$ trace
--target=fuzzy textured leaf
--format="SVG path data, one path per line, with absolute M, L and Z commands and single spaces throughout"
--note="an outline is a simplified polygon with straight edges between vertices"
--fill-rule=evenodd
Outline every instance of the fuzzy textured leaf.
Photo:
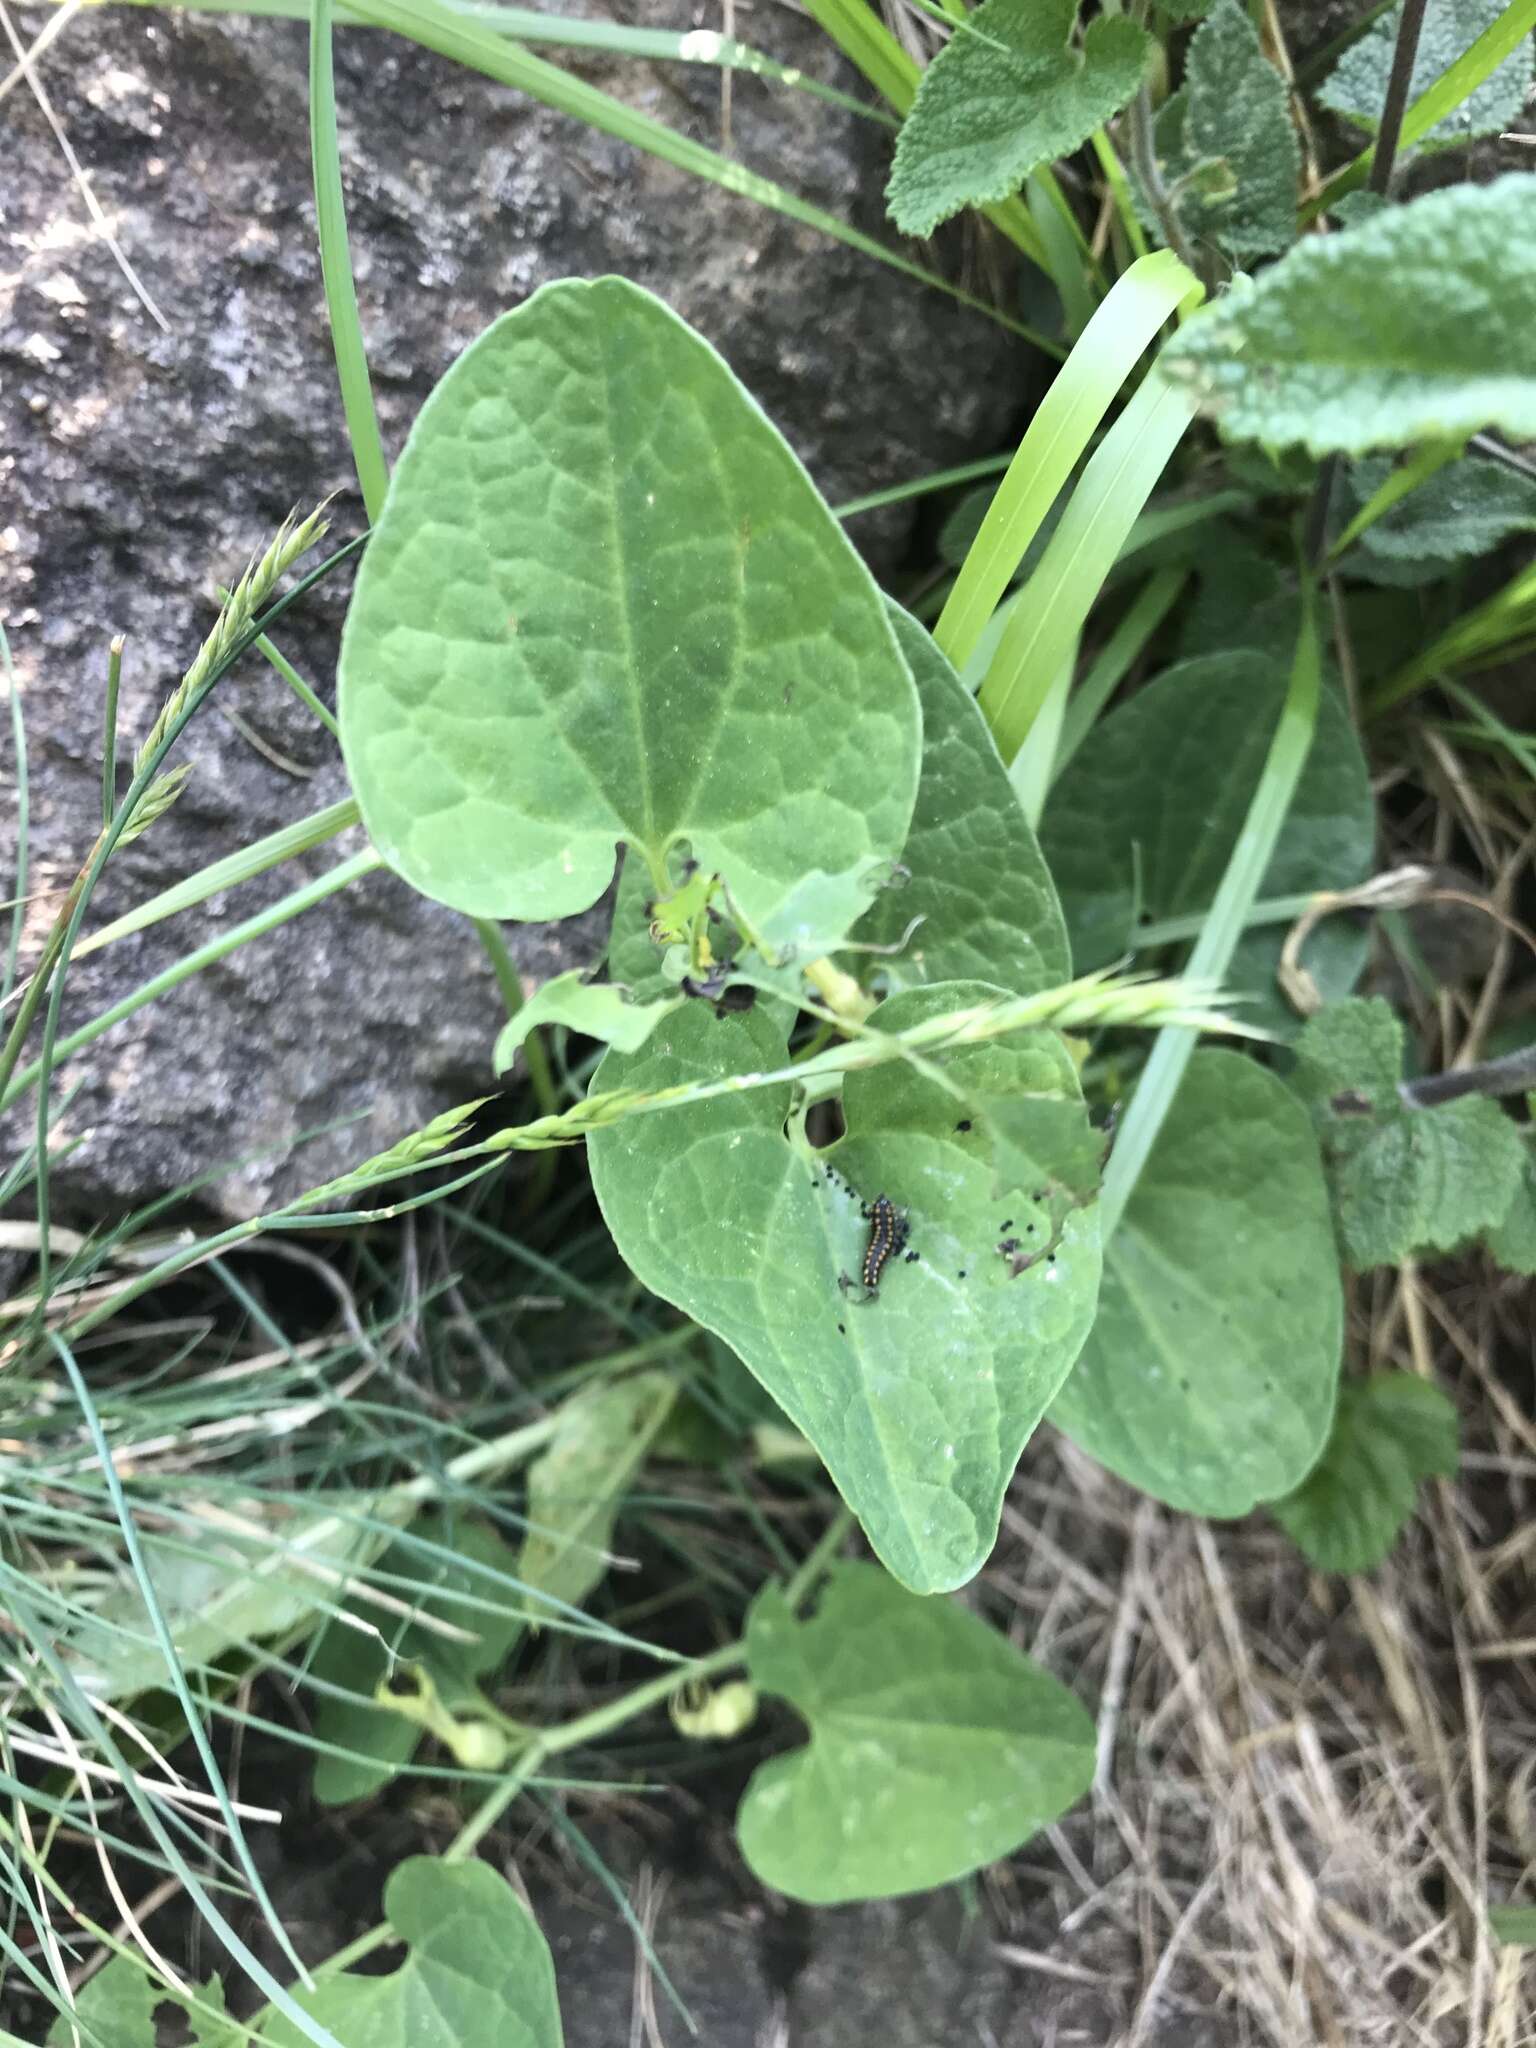
M 747 1863 L 764 1884 L 815 1905 L 897 1895 L 945 1884 L 1009 1853 L 1072 1805 L 1092 1780 L 1094 1727 L 1076 1698 L 999 1634 L 954 1602 L 915 1597 L 869 1565 L 845 1564 L 833 1570 L 814 1616 L 799 1622 L 778 1590 L 770 1587 L 753 1605 L 747 1628 L 748 1664 L 755 1686 L 788 1699 L 810 1725 L 810 1743 L 757 1769 L 738 1812 L 738 1834 Z
M 611 880 L 616 842 L 647 849 L 657 863 L 681 840 L 708 871 L 724 875 L 745 914 L 774 947 L 826 946 L 861 915 L 905 838 L 915 796 L 921 730 L 916 695 L 874 582 L 788 447 L 714 351 L 654 297 L 619 279 L 551 284 L 487 329 L 438 383 L 411 432 L 360 571 L 343 638 L 339 691 L 343 748 L 367 829 L 387 861 L 423 892 L 473 914 L 530 919 L 564 916 L 596 901 Z
M 1042 823 L 1041 846 L 1059 892 L 1078 973 L 1107 965 L 1133 947 L 1137 920 L 1202 913 L 1211 903 L 1247 815 L 1286 691 L 1286 670 L 1257 652 L 1240 650 L 1177 664 L 1104 719 L 1053 788 Z M 1259 894 L 1270 896 L 1357 885 L 1371 872 L 1375 819 L 1366 764 L 1346 711 L 1334 693 L 1323 692 L 1317 734 Z M 1280 1002 L 1274 977 L 1284 934 L 1272 929 L 1246 934 L 1225 980 L 1228 987 L 1258 996 L 1263 1006 L 1244 1013 L 1267 1028 L 1294 1029 L 1294 1020 Z M 1322 924 L 1305 950 L 1306 965 L 1326 990 L 1347 993 L 1364 963 L 1367 939 L 1343 919 Z
M 384 1891 L 384 1913 L 409 1952 L 398 1968 L 384 1976 L 345 1972 L 321 1978 L 312 1992 L 294 1987 L 296 2003 L 331 2030 L 344 2048 L 561 2048 L 562 2035 L 551 1954 L 531 1914 L 501 1876 L 484 1861 L 449 1862 L 417 1855 L 397 1864 Z M 307 2048 L 306 2038 L 287 2016 L 262 2014 L 263 2038 L 273 2048 Z
M 1536 480 L 1490 460 L 1471 457 L 1450 463 L 1412 491 L 1364 531 L 1347 564 L 1349 571 L 1376 583 L 1407 587 L 1417 586 L 1447 574 L 1459 561 L 1487 553 L 1512 535 L 1536 531 Z M 1383 457 L 1351 465 L 1351 492 L 1363 506 L 1385 482 L 1392 465 Z
M 1219 0 L 1191 40 L 1178 110 L 1179 159 L 1167 167 L 1172 179 L 1191 179 L 1178 201 L 1182 223 L 1192 236 L 1212 239 L 1238 263 L 1286 249 L 1296 237 L 1296 201 L 1300 156 L 1283 79 L 1265 57 L 1257 31 L 1240 0 Z
M 526 1615 L 536 1625 L 552 1600 L 577 1607 L 608 1572 L 607 1549 L 622 1497 L 672 1408 L 678 1385 L 668 1373 L 656 1370 L 600 1383 L 566 1400 L 559 1411 L 557 1432 L 548 1449 L 528 1468 L 527 1530 L 516 1570 L 529 1592 Z
M 516 1556 L 492 1526 L 481 1521 L 451 1521 L 435 1511 L 417 1520 L 409 1540 L 395 1544 L 380 1561 L 379 1570 L 391 1596 L 411 1602 L 421 1613 L 474 1635 L 475 1641 L 458 1640 L 355 1597 L 351 1609 L 367 1630 L 332 1620 L 308 1665 L 316 1680 L 351 1693 L 350 1699 L 317 1690 L 313 1700 L 314 1733 L 320 1742 L 353 1754 L 318 1754 L 312 1787 L 322 1805 L 346 1804 L 376 1792 L 418 1750 L 424 1733 L 420 1723 L 374 1697 L 377 1687 L 398 1664 L 419 1665 L 446 1709 L 474 1714 L 483 1704 L 476 1679 L 504 1664 L 523 1626 L 517 1598 L 495 1582 L 516 1576 Z
M 1075 1357 L 1093 1315 L 1099 1264 L 1096 1205 L 1072 1207 L 1054 1188 L 1053 1161 L 1039 1154 L 1028 1187 L 999 1203 L 990 1133 L 937 1083 L 897 1062 L 848 1075 L 842 1100 L 847 1135 L 825 1153 L 813 1151 L 792 1123 L 789 1087 L 757 1087 L 594 1131 L 587 1142 L 595 1192 L 621 1254 L 643 1283 L 725 1339 L 813 1444 L 887 1567 L 917 1592 L 951 1589 L 979 1570 L 995 1538 L 1003 1491 L 1025 1442 Z M 692 1006 L 669 1021 L 636 1056 L 606 1055 L 593 1086 L 647 1089 L 778 1067 L 787 1059 L 783 1026 L 761 1010 L 719 1019 Z M 1076 1070 L 1055 1033 L 959 1048 L 939 1062 L 951 1082 L 979 1095 L 1081 1102 Z M 859 1208 L 883 1193 L 908 1212 L 914 1262 L 893 1260 L 874 1299 L 840 1288 L 839 1275 L 858 1276 L 871 1228 Z M 872 1014 L 872 1028 L 896 1030 L 999 992 L 975 983 L 944 983 L 895 995 Z M 995 1247 L 1006 1236 L 1044 1248 L 1060 1225 L 1059 1243 L 1016 1277 Z
M 1513 173 L 1485 186 L 1459 185 L 1384 211 L 1338 234 L 1307 237 L 1256 280 L 1244 282 L 1188 321 L 1158 359 L 1169 377 L 1188 385 L 1228 438 L 1285 446 L 1299 443 L 1315 454 L 1357 454 L 1498 427 L 1519 441 L 1536 437 L 1536 359 L 1528 346 L 1536 315 L 1536 178 Z
M 1040 166 L 1072 153 L 1131 99 L 1141 81 L 1152 46 L 1147 34 L 1125 16 L 1099 17 L 1090 23 L 1079 50 L 1072 43 L 1078 0 L 985 0 L 926 69 L 898 142 L 886 198 L 891 217 L 905 233 L 922 236 L 968 205 L 1006 200 Z
M 1098 1317 L 1076 1367 L 1053 1406 L 1052 1418 L 1076 1443 L 1133 1485 L 1181 1510 L 1214 1517 L 1235 1517 L 1294 1488 L 1315 1462 L 1326 1440 L 1333 1411 L 1342 1337 L 1342 1301 L 1321 1164 L 1308 1122 L 1284 1086 L 1250 1059 L 1224 1051 L 1196 1051 L 1106 1254 Z
M 1400 1 L 1348 48 L 1317 94 L 1322 104 L 1374 134 L 1385 101 L 1403 6 Z M 1480 136 L 1496 134 L 1511 126 L 1519 115 L 1533 74 L 1529 38 L 1415 147 L 1449 149 Z M 1426 91 L 1503 13 L 1506 0 L 1427 0 L 1409 91 L 1410 102 Z
M 1311 1019 L 1297 1041 L 1292 1083 L 1311 1111 L 1327 1165 L 1340 1243 L 1348 1265 L 1359 1271 L 1400 1261 L 1419 1252 L 1449 1251 L 1503 1222 L 1518 1192 L 1526 1156 L 1517 1129 L 1494 1101 L 1469 1096 L 1432 1108 L 1409 1108 L 1399 1096 L 1405 1044 L 1403 1026 L 1384 999 L 1372 998 L 1334 1003 Z
M 876 960 L 876 970 L 891 990 L 945 980 L 988 979 L 1024 995 L 1070 980 L 1071 966 L 1061 909 L 1044 859 L 976 702 L 923 627 L 893 606 L 893 620 L 922 704 L 924 739 L 918 799 L 901 863 L 908 877 L 903 887 L 886 889 L 853 935 L 861 943 L 896 945 L 915 916 L 924 919 L 901 953 Z
M 1298 1490 L 1271 1505 L 1270 1510 L 1314 1566 L 1326 1572 L 1370 1571 L 1386 1558 L 1412 1513 L 1420 1482 L 1431 1475 L 1454 1477 L 1458 1466 L 1458 1423 L 1454 1406 L 1440 1388 L 1410 1374 L 1389 1372 L 1342 1382 L 1334 1425 L 1322 1457 Z

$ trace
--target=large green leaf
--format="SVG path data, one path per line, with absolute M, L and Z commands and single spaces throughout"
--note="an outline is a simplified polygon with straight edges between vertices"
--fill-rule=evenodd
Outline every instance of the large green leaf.
M 1024 1189 L 1000 1199 L 989 1119 L 900 1061 L 848 1075 L 842 1103 L 848 1135 L 824 1154 L 812 1151 L 790 1118 L 788 1087 L 756 1087 L 594 1131 L 588 1139 L 594 1189 L 620 1252 L 643 1283 L 725 1339 L 815 1446 L 885 1564 L 917 1592 L 950 1588 L 973 1576 L 993 1544 L 1004 1489 L 1024 1443 L 1077 1353 L 1092 1317 L 1099 1267 L 1096 1214 L 1059 1183 L 1051 1110 L 1081 1100 L 1075 1070 L 1058 1036 L 1043 1033 L 959 1049 L 939 1062 L 949 1080 L 984 1102 L 1041 1096 L 1043 1139 Z M 637 1056 L 606 1055 L 593 1086 L 656 1088 L 772 1068 L 786 1061 L 783 1027 L 761 1011 L 722 1019 L 695 1005 L 665 1023 Z M 909 1212 L 911 1261 L 892 1262 L 874 1299 L 840 1287 L 840 1275 L 858 1277 L 871 1228 L 859 1210 L 882 1193 Z M 869 1021 L 893 1031 L 999 992 L 966 982 L 908 991 L 888 999 Z M 1008 1239 L 1043 1254 L 1028 1265 L 997 1250 Z M 1018 1132 L 1010 1131 L 1010 1157 L 1024 1157 Z
M 1526 1158 L 1517 1128 L 1492 1099 L 1471 1096 L 1430 1108 L 1410 1108 L 1399 1096 L 1405 1046 L 1404 1028 L 1385 1000 L 1374 998 L 1332 1004 L 1310 1020 L 1297 1042 L 1292 1084 L 1312 1112 L 1327 1168 L 1344 1259 L 1357 1270 L 1396 1263 L 1420 1251 L 1448 1251 L 1501 1224 L 1515 1202 Z
M 1285 82 L 1265 56 L 1257 30 L 1239 0 L 1220 0 L 1190 42 L 1182 90 L 1168 102 L 1158 123 L 1159 152 L 1174 143 L 1165 172 L 1179 187 L 1178 210 L 1187 233 L 1210 238 L 1239 263 L 1287 248 L 1295 238 L 1297 189 L 1300 159 Z
M 676 1379 L 661 1369 L 599 1383 L 582 1390 L 561 1406 L 555 1438 L 528 1470 L 527 1529 L 517 1571 L 528 1591 L 527 1618 L 536 1624 L 547 1612 L 547 1600 L 578 1607 L 609 1570 L 606 1552 L 622 1497 L 671 1410 L 677 1391 Z
M 924 735 L 918 799 L 902 860 L 907 884 L 884 891 L 855 933 L 857 941 L 895 946 L 915 917 L 924 920 L 899 954 L 879 960 L 879 969 L 892 989 L 943 980 L 988 979 L 1024 995 L 1070 980 L 1071 966 L 1060 906 L 1041 851 L 974 699 L 923 627 L 893 606 L 897 635 L 919 691 Z
M 1166 672 L 1101 722 L 1052 789 L 1042 825 L 1041 844 L 1061 898 L 1078 973 L 1107 965 L 1134 947 L 1137 921 L 1195 915 L 1209 908 L 1245 821 L 1286 691 L 1286 670 L 1253 650 L 1185 661 Z M 1317 733 L 1260 892 L 1265 897 L 1354 886 L 1371 872 L 1375 820 L 1366 764 L 1344 706 L 1331 691 L 1320 699 Z M 1284 934 L 1272 929 L 1246 935 L 1226 977 L 1228 987 L 1260 998 L 1262 1007 L 1243 1013 L 1271 1029 L 1295 1025 L 1276 993 L 1275 973 Z M 1368 937 L 1340 918 L 1322 923 L 1305 948 L 1306 965 L 1328 993 L 1346 993 L 1364 964 Z
M 415 1754 L 424 1735 L 421 1720 L 377 1697 L 380 1684 L 400 1665 L 417 1666 L 446 1711 L 482 1720 L 484 1703 L 476 1680 L 504 1663 L 523 1626 L 520 1604 L 495 1583 L 516 1576 L 517 1559 L 493 1526 L 479 1520 L 453 1520 L 433 1510 L 379 1560 L 379 1580 L 394 1601 L 403 1601 L 427 1620 L 402 1619 L 399 1609 L 355 1600 L 352 1615 L 366 1627 L 332 1620 L 308 1665 L 318 1687 L 312 1707 L 315 1737 L 330 1748 L 317 1756 L 313 1783 L 316 1798 L 325 1805 L 345 1804 L 372 1794 Z M 473 1637 L 448 1637 L 429 1624 L 435 1619 Z
M 415 1856 L 396 1866 L 383 1897 L 387 1919 L 410 1950 L 399 1967 L 386 1976 L 367 1976 L 346 1972 L 321 1978 L 313 1991 L 293 1990 L 298 2005 L 329 2028 L 344 2048 L 560 2048 L 563 2038 L 550 1952 L 531 1915 L 504 1879 L 487 1864 Z M 308 2048 L 297 2026 L 283 2015 L 262 2015 L 263 2039 L 273 2048 Z
M 1075 151 L 1136 93 L 1152 47 L 1146 32 L 1123 15 L 1094 19 L 1077 48 L 1072 41 L 1078 0 L 985 0 L 928 66 L 899 138 L 886 198 L 891 216 L 904 233 L 923 236 L 968 205 L 1001 201 L 1017 191 L 1031 171 Z
M 1527 1097 L 1533 1123 L 1527 1125 L 1521 1139 L 1523 1157 L 1521 1178 L 1514 1197 L 1502 1220 L 1485 1233 L 1485 1244 L 1491 1258 L 1504 1270 L 1523 1275 L 1536 1275 L 1536 1143 L 1532 1143 L 1533 1127 L 1536 1123 L 1536 1102 Z
M 814 1905 L 890 1896 L 945 1884 L 1013 1850 L 1070 1806 L 1088 1788 L 1094 1765 L 1094 1726 L 1075 1697 L 992 1628 L 951 1601 L 914 1597 L 868 1564 L 836 1567 L 811 1619 L 799 1621 L 778 1589 L 767 1589 L 754 1604 L 747 1627 L 748 1668 L 758 1689 L 786 1697 L 810 1725 L 810 1744 L 757 1769 L 738 1812 L 738 1834 L 747 1863 L 765 1884 Z
M 1052 1408 L 1052 1417 L 1075 1442 L 1132 1484 L 1177 1508 L 1209 1516 L 1235 1517 L 1294 1488 L 1318 1458 L 1330 1427 L 1340 1360 L 1342 1301 L 1324 1180 L 1314 1138 L 1290 1091 L 1251 1060 L 1226 1051 L 1196 1052 L 1106 1253 L 1098 1316 L 1079 1361 Z
M 617 841 L 639 848 L 657 873 L 671 845 L 685 839 L 771 945 L 819 949 L 847 932 L 902 846 L 915 797 L 921 727 L 915 692 L 875 585 L 791 451 L 713 350 L 654 297 L 619 279 L 551 285 L 485 331 L 440 381 L 413 428 L 360 572 L 343 639 L 339 706 L 347 764 L 373 842 L 414 886 L 469 913 L 530 919 L 562 916 L 592 904 L 609 884 Z
M 1374 134 L 1385 101 L 1403 11 L 1401 0 L 1349 47 L 1318 93 L 1321 103 Z M 1416 146 L 1449 149 L 1479 136 L 1497 134 L 1512 125 L 1520 113 L 1532 76 L 1531 44 L 1528 38 Z M 1410 101 L 1419 98 L 1503 13 L 1507 0 L 1428 0 L 1420 28 L 1409 92 Z
M 1536 323 L 1536 178 L 1514 173 L 1486 186 L 1463 185 L 1391 207 L 1337 234 L 1308 236 L 1255 281 L 1243 281 L 1188 321 L 1158 359 L 1169 378 L 1185 383 L 1230 439 L 1304 445 L 1314 454 L 1358 454 L 1498 426 L 1517 439 L 1536 437 L 1536 360 L 1528 342 Z
M 1420 1480 L 1432 1475 L 1454 1477 L 1458 1467 L 1458 1428 L 1455 1407 L 1439 1388 L 1410 1374 L 1388 1372 L 1342 1383 L 1332 1431 L 1324 1454 L 1298 1490 L 1272 1503 L 1270 1510 L 1311 1562 L 1326 1572 L 1359 1572 L 1371 1570 L 1387 1556 L 1412 1512 Z

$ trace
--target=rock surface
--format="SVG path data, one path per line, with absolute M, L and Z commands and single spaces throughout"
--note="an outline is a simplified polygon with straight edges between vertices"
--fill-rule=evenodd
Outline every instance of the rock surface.
M 169 326 L 164 332 L 138 302 L 87 215 L 52 133 L 24 88 L 4 103 L 0 284 L 0 606 L 21 682 L 31 757 L 33 891 L 68 884 L 96 829 L 107 638 L 127 633 L 121 752 L 129 753 L 208 629 L 214 583 L 232 579 L 286 511 L 338 490 L 337 533 L 356 531 L 359 515 L 325 326 L 308 166 L 304 30 L 296 24 L 90 10 L 71 21 L 38 69 L 117 238 Z M 650 159 L 433 56 L 369 30 L 338 34 L 337 75 L 354 257 L 386 444 L 393 450 L 444 367 L 489 319 L 551 277 L 621 272 L 657 290 L 716 343 L 800 452 L 831 501 L 998 446 L 1032 375 L 1003 328 L 859 254 Z M 394 1140 L 452 1101 L 487 1090 L 498 1000 L 468 924 L 379 874 L 179 987 L 65 1069 L 77 1092 L 61 1123 L 77 1144 L 55 1177 L 66 1207 L 89 1212 L 150 1198 L 223 1166 L 199 1199 L 231 1218 L 256 1213 Z M 335 745 L 269 671 L 253 658 L 188 733 L 193 779 L 172 815 L 113 864 L 92 923 L 347 793 Z M 738 159 L 879 236 L 886 133 L 802 94 L 736 77 L 732 135 Z M 196 945 L 357 849 L 356 835 L 78 965 L 68 980 L 66 1028 L 88 1018 Z M 573 54 L 573 68 L 677 128 L 719 142 L 718 73 Z M 344 594 L 339 577 L 296 615 L 283 648 L 327 698 Z M 782 57 L 854 86 L 808 23 L 761 4 L 738 27 Z M 593 957 L 601 919 L 508 934 L 526 981 Z M 898 558 L 910 520 L 901 510 L 856 525 L 877 567 Z M 9 877 L 15 789 L 8 742 L 0 753 L 0 874 Z M 34 945 L 53 911 L 45 898 L 28 915 Z

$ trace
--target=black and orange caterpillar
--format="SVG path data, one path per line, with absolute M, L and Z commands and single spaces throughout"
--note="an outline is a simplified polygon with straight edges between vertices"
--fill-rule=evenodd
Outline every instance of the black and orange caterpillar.
M 872 1202 L 862 1206 L 861 1214 L 870 1223 L 870 1234 L 861 1265 L 860 1280 L 867 1300 L 877 1294 L 884 1269 L 892 1258 L 902 1253 L 908 1242 L 909 1226 L 906 1212 L 898 1209 L 888 1196 L 880 1194 Z M 840 1277 L 840 1285 L 845 1291 L 854 1284 L 846 1274 Z

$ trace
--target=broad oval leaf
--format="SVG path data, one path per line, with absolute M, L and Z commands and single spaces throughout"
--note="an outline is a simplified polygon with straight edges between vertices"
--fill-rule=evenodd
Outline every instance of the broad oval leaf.
M 1298 1490 L 1271 1504 L 1271 1511 L 1309 1560 L 1325 1572 L 1369 1571 L 1385 1559 L 1412 1513 L 1420 1481 L 1432 1475 L 1454 1477 L 1458 1467 L 1458 1426 L 1455 1408 L 1442 1389 L 1409 1373 L 1388 1372 L 1342 1383 L 1331 1435 L 1322 1457 Z
M 1536 264 L 1522 259 L 1536 242 L 1536 178 L 1514 173 L 1485 186 L 1459 185 L 1380 212 L 1339 233 L 1306 237 L 1255 281 L 1233 289 L 1189 320 L 1158 358 L 1166 376 L 1186 385 L 1228 438 L 1306 447 L 1312 454 L 1359 454 L 1498 427 L 1516 439 L 1536 438 L 1536 359 L 1529 342 L 1536 325 Z
M 1183 88 L 1164 107 L 1157 124 L 1157 146 L 1187 234 L 1211 239 L 1240 264 L 1288 247 L 1296 236 L 1296 205 L 1300 158 L 1285 81 L 1265 55 L 1259 34 L 1240 0 L 1220 0 L 1189 42 Z
M 1028 1187 L 999 1199 L 988 1120 L 900 1061 L 848 1076 L 843 1099 L 847 1136 L 823 1155 L 787 1130 L 790 1088 L 763 1086 L 622 1121 L 588 1135 L 594 1190 L 620 1253 L 644 1284 L 726 1340 L 814 1446 L 884 1563 L 915 1591 L 947 1590 L 974 1575 L 993 1545 L 1004 1489 L 1026 1440 L 1077 1354 L 1092 1317 L 1100 1268 L 1096 1208 L 1059 1193 L 1044 1155 Z M 606 1055 L 593 1087 L 656 1089 L 777 1068 L 787 1059 L 783 1028 L 761 1010 L 722 1019 L 695 1005 L 666 1022 L 637 1056 Z M 1073 1063 L 1055 1033 L 955 1050 L 939 1063 L 951 1081 L 982 1099 L 1042 1096 L 1045 1111 L 1082 1100 Z M 873 1299 L 839 1281 L 858 1278 L 871 1229 L 860 1208 L 882 1193 L 908 1212 L 913 1262 L 892 1261 Z M 870 1026 L 894 1030 L 998 994 L 997 990 L 963 982 L 902 993 L 880 1006 Z M 1041 1251 L 1032 1261 L 998 1254 L 1006 1240 Z
M 848 930 L 901 848 L 915 796 L 921 725 L 915 694 L 876 586 L 793 454 L 716 353 L 657 299 L 620 279 L 552 284 L 487 329 L 440 381 L 413 427 L 360 571 L 343 638 L 338 696 L 345 758 L 369 833 L 386 859 L 417 888 L 468 913 L 524 919 L 558 918 L 592 904 L 609 884 L 617 841 L 639 848 L 658 871 L 670 847 L 683 840 L 775 946 Z
M 329 2029 L 344 2048 L 560 2048 L 563 2041 L 551 1954 L 530 1912 L 500 1875 L 486 1863 L 414 1856 L 396 1866 L 384 1891 L 385 1914 L 400 1939 L 410 1945 L 404 1961 L 388 1975 L 363 1976 L 349 1971 L 321 1978 L 310 1992 L 294 1987 L 295 2002 Z M 274 2048 L 307 2048 L 307 2039 L 290 2019 L 269 2012 L 262 2015 L 263 2038 Z
M 1247 1057 L 1205 1049 L 1194 1056 L 1106 1253 L 1098 1316 L 1076 1367 L 1053 1406 L 1052 1419 L 1081 1447 L 1133 1485 L 1176 1508 L 1211 1517 L 1236 1517 L 1293 1489 L 1316 1462 L 1330 1429 L 1340 1362 L 1342 1302 L 1324 1179 L 1315 1141 L 1300 1106 L 1285 1086 Z
M 833 1570 L 813 1617 L 798 1621 L 780 1591 L 771 1587 L 755 1601 L 747 1627 L 748 1666 L 755 1686 L 788 1699 L 810 1724 L 810 1743 L 757 1769 L 737 1814 L 738 1837 L 748 1865 L 765 1884 L 813 1905 L 892 1896 L 945 1884 L 1009 1853 L 1074 1803 L 1092 1780 L 1094 1726 L 1075 1696 L 994 1630 L 952 1601 L 915 1597 L 870 1565 L 846 1564 Z
M 1042 826 L 1042 847 L 1059 890 L 1079 973 L 1108 965 L 1135 945 L 1138 915 L 1152 920 L 1197 914 L 1209 908 L 1243 827 L 1286 691 L 1286 671 L 1260 653 L 1243 649 L 1177 664 L 1102 721 L 1052 789 Z M 1267 897 L 1354 886 L 1371 872 L 1375 823 L 1367 766 L 1347 712 L 1334 692 L 1323 692 L 1313 744 L 1259 893 Z M 1296 1029 L 1296 1020 L 1277 995 L 1275 977 L 1284 931 L 1274 928 L 1246 933 L 1226 979 L 1229 989 L 1256 994 L 1266 1007 L 1242 1013 L 1268 1029 Z M 1306 944 L 1304 962 L 1328 994 L 1347 993 L 1364 964 L 1369 936 L 1337 917 L 1320 925 Z
M 906 885 L 885 890 L 853 935 L 859 943 L 898 946 L 915 918 L 923 920 L 899 951 L 877 961 L 877 972 L 892 990 L 946 980 L 987 979 L 1021 995 L 1063 984 L 1072 972 L 1060 903 L 1036 839 L 975 700 L 925 629 L 893 605 L 892 620 L 919 693 L 923 720 L 923 753 L 917 802 L 902 859 Z

